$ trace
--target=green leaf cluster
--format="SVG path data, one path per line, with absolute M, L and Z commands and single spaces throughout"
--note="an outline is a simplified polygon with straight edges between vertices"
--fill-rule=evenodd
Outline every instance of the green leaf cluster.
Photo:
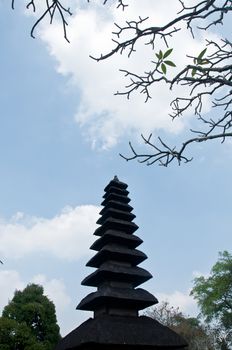
M 195 278 L 194 283 L 194 287 L 191 292 L 191 295 L 196 299 L 201 310 L 202 315 L 206 318 L 209 322 L 213 320 L 218 322 L 224 329 L 231 330 L 232 328 L 232 255 L 228 251 L 224 251 L 219 253 L 219 258 L 215 265 L 212 268 L 209 277 L 202 276 Z
M 2 317 L 0 319 L 0 349 L 3 350 L 19 349 L 19 350 L 23 349 L 27 350 L 31 349 L 32 346 L 36 344 L 36 339 L 32 334 L 30 330 L 25 323 L 19 323 L 15 320 Z
M 0 320 L 1 324 L 0 341 L 0 349 L 4 349 L 3 345 L 7 347 L 7 344 L 14 344 L 18 350 L 25 349 L 29 346 L 28 349 L 35 350 L 53 350 L 60 338 L 59 327 L 57 322 L 54 304 L 43 293 L 43 287 L 35 284 L 30 284 L 22 291 L 16 291 L 13 298 L 4 309 Z M 16 349 L 13 346 L 9 349 Z
M 166 60 L 167 57 L 172 53 L 173 49 L 171 48 L 164 52 L 163 54 L 162 50 L 155 54 L 158 59 L 157 65 L 157 69 L 160 66 L 163 74 L 166 75 L 167 71 L 167 66 L 173 67 L 177 67 L 176 66 L 174 62 L 170 60 Z

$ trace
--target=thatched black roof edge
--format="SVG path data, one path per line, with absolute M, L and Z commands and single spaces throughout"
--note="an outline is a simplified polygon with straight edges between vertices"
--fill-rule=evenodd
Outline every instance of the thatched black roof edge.
M 184 349 L 187 345 L 183 338 L 168 328 L 162 325 L 157 321 L 145 316 L 135 317 L 124 317 L 116 316 L 102 315 L 94 319 L 91 318 L 87 320 L 61 340 L 55 349 L 58 350 L 84 348 L 88 347 L 88 344 L 92 344 L 91 348 L 93 349 L 102 346 L 113 346 L 114 344 L 118 346 L 128 346 L 135 347 L 142 346 L 147 347 L 150 349 Z
M 119 243 L 132 249 L 137 247 L 144 242 L 143 241 L 143 240 L 137 236 L 133 234 L 133 235 L 125 233 L 121 231 L 111 230 L 107 230 L 104 234 L 104 235 L 99 238 L 91 245 L 90 249 L 98 251 L 103 248 L 106 244 L 113 243 L 119 244 Z
M 108 193 L 107 197 L 102 201 L 101 205 L 105 206 L 107 205 L 109 201 L 115 201 L 119 202 L 123 204 L 127 204 L 131 201 L 129 197 L 127 196 L 121 195 L 114 193 Z
M 107 230 L 116 230 L 121 231 L 125 233 L 132 234 L 138 229 L 138 227 L 135 223 L 126 221 L 124 220 L 116 219 L 112 217 L 108 217 L 104 222 L 104 224 L 96 229 L 94 233 L 94 235 L 98 236 L 102 236 Z
M 114 186 L 116 185 L 111 185 L 107 190 L 103 196 L 103 198 L 106 198 L 107 197 L 109 193 L 115 193 L 120 195 L 127 196 L 129 195 L 129 191 L 128 191 L 125 189 L 123 189 L 117 186 L 118 185 Z
M 90 293 L 84 298 L 81 301 L 77 306 L 76 309 L 83 310 L 94 311 L 101 307 L 105 306 L 110 307 L 117 307 L 119 304 L 121 309 L 141 310 L 158 303 L 156 297 L 147 291 L 141 288 L 132 289 L 126 288 L 119 288 L 108 286 L 103 289 L 98 290 L 95 292 Z
M 110 217 L 112 217 L 116 219 L 123 220 L 131 222 L 134 218 L 135 220 L 136 215 L 133 214 L 133 213 L 120 210 L 112 208 L 108 208 L 104 213 L 97 221 L 96 223 L 99 224 L 104 224 L 105 221 Z
M 114 200 L 109 200 L 105 206 L 104 206 L 100 212 L 100 215 L 103 215 L 105 211 L 109 209 L 110 208 L 112 208 L 120 210 L 127 212 L 131 212 L 133 209 L 133 207 L 128 204 L 124 203 Z
M 94 267 L 98 268 L 103 263 L 110 260 L 114 260 L 120 262 L 128 262 L 132 264 L 134 266 L 139 264 L 145 260 L 147 259 L 147 255 L 141 251 L 137 249 L 132 249 L 122 246 L 115 244 L 109 244 L 111 243 L 107 244 L 90 259 L 86 264 L 86 266 L 90 267 Z
M 125 189 L 129 186 L 125 183 L 120 181 L 117 176 L 115 176 L 104 189 L 104 190 L 106 193 L 111 186 L 116 186 L 123 189 Z
M 109 280 L 113 281 L 117 281 L 126 282 L 132 283 L 133 287 L 135 287 L 147 281 L 152 278 L 152 275 L 146 270 L 140 267 L 134 266 L 122 266 L 114 264 L 109 262 L 105 262 L 95 271 L 86 277 L 81 283 L 82 285 L 91 286 L 97 287 L 98 286 L 105 281 Z

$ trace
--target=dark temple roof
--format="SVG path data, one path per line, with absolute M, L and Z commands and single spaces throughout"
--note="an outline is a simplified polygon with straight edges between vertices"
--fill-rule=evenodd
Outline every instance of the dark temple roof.
M 173 331 L 162 325 L 157 321 L 146 316 L 134 317 L 110 316 L 102 315 L 97 318 L 93 319 L 90 318 L 64 338 L 62 343 L 55 350 L 71 349 L 73 350 L 81 348 L 88 349 L 139 349 L 151 349 L 156 350 L 173 349 L 171 350 L 183 349 L 186 345 L 182 338 Z M 77 343 L 79 345 L 72 346 Z
M 95 230 L 94 234 L 101 237 L 90 247 L 98 252 L 90 259 L 86 265 L 97 268 L 97 270 L 85 278 L 82 284 L 89 286 L 94 286 L 99 289 L 95 292 L 91 293 L 80 302 L 77 308 L 83 310 L 91 310 L 95 312 L 101 312 L 101 309 L 104 314 L 107 307 L 109 315 L 116 313 L 122 315 L 124 314 L 123 308 L 125 308 L 125 314 L 136 314 L 139 310 L 157 303 L 157 299 L 152 295 L 141 288 L 135 289 L 138 286 L 152 277 L 150 273 L 136 266 L 148 258 L 142 251 L 135 249 L 143 242 L 137 237 L 132 234 L 139 228 L 132 220 L 136 217 L 132 212 L 132 207 L 127 204 L 130 203 L 129 192 L 125 183 L 119 181 L 118 178 L 115 178 L 106 186 L 103 203 L 104 207 L 100 212 L 101 216 L 97 222 L 100 226 Z
M 97 222 L 100 226 L 95 230 L 94 235 L 99 236 L 90 248 L 97 253 L 85 264 L 96 269 L 82 281 L 82 285 L 96 287 L 96 291 L 90 293 L 78 303 L 77 309 L 93 311 L 94 317 L 87 320 L 61 340 L 55 350 L 73 350 L 77 349 L 92 350 L 118 350 L 122 349 L 129 350 L 149 350 L 182 349 L 186 347 L 185 341 L 178 335 L 152 318 L 138 315 L 138 311 L 157 303 L 157 298 L 145 290 L 137 287 L 152 277 L 150 273 L 137 265 L 144 261 L 147 257 L 143 252 L 137 249 L 143 241 L 133 233 L 139 228 L 133 221 L 135 216 L 132 212 L 133 208 L 129 205 L 130 199 L 126 184 L 115 177 L 105 188 L 102 205 L 104 206 L 100 213 L 101 217 Z

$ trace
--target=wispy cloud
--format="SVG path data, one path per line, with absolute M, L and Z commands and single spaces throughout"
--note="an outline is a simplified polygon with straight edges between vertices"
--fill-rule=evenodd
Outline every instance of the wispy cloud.
M 56 68 L 59 73 L 68 77 L 69 82 L 79 93 L 80 98 L 78 102 L 75 120 L 82 128 L 83 133 L 93 146 L 100 146 L 106 148 L 114 146 L 122 137 L 164 129 L 163 130 L 178 134 L 188 123 L 188 119 L 179 119 L 173 124 L 168 116 L 170 110 L 169 104 L 174 94 L 179 94 L 181 86 L 171 93 L 165 84 L 160 83 L 152 88 L 153 100 L 144 105 L 144 96 L 138 93 L 128 101 L 124 96 L 113 96 L 114 92 L 122 89 L 127 82 L 118 69 L 122 68 L 141 73 L 151 69 L 154 56 L 154 51 L 140 43 L 136 46 L 136 53 L 128 59 L 127 54 L 114 56 L 103 62 L 97 63 L 89 58 L 89 54 L 100 55 L 113 47 L 111 39 L 114 22 L 124 24 L 125 20 L 138 18 L 138 14 L 144 17 L 149 15 L 148 25 L 160 25 L 165 23 L 176 13 L 178 1 L 155 2 L 150 0 L 145 0 L 141 2 L 132 2 L 125 12 L 117 10 L 113 7 L 93 4 L 78 9 L 69 21 L 68 33 L 71 43 L 67 44 L 63 39 L 62 26 L 56 22 L 51 26 L 42 27 L 40 36 L 47 46 L 50 55 L 54 57 L 56 64 Z M 174 47 L 172 58 L 178 67 L 185 65 L 189 60 L 185 54 L 198 54 L 204 45 L 204 39 L 194 40 L 186 30 L 171 38 L 171 47 Z M 159 42 L 158 47 L 165 49 L 164 43 Z M 168 5 L 169 11 L 165 11 Z
M 5 257 L 7 258 L 16 259 L 39 252 L 43 253 L 47 253 L 51 256 L 69 260 L 76 260 L 88 254 L 91 243 L 93 239 L 93 233 L 96 227 L 96 222 L 98 217 L 99 209 L 97 206 L 89 205 L 84 205 L 73 208 L 69 207 L 64 208 L 61 213 L 50 219 L 37 217 L 28 217 L 22 213 L 17 213 L 11 220 L 7 221 L 2 219 L 0 222 L 0 255 L 2 259 Z

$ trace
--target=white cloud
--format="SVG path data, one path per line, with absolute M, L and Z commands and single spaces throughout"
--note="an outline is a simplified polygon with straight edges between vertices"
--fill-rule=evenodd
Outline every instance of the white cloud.
M 168 115 L 170 111 L 169 104 L 174 94 L 179 94 L 180 86 L 173 92 L 168 91 L 166 85 L 161 83 L 152 88 L 153 100 L 144 105 L 144 97 L 140 94 L 131 97 L 129 101 L 123 96 L 113 96 L 114 92 L 123 88 L 127 81 L 123 79 L 118 69 L 122 68 L 141 73 L 150 69 L 152 65 L 150 61 L 154 58 L 154 51 L 140 43 L 136 46 L 137 52 L 128 59 L 127 55 L 117 55 L 105 61 L 97 63 L 89 58 L 89 54 L 96 55 L 106 52 L 112 48 L 111 35 L 114 22 L 123 24 L 126 19 L 136 19 L 140 14 L 143 18 L 149 14 L 150 18 L 148 22 L 157 25 L 165 23 L 176 13 L 177 1 L 171 1 L 156 2 L 152 0 L 145 0 L 132 2 L 125 12 L 118 10 L 114 7 L 93 4 L 77 9 L 76 13 L 69 20 L 68 33 L 71 43 L 67 44 L 63 38 L 62 27 L 60 23 L 55 23 L 51 26 L 42 28 L 40 36 L 45 42 L 50 53 L 56 61 L 56 68 L 59 73 L 68 77 L 70 84 L 80 92 L 80 96 L 75 117 L 76 122 L 83 128 L 83 132 L 93 146 L 100 145 L 105 149 L 116 144 L 120 138 L 126 135 L 145 133 L 162 129 L 171 132 L 176 133 L 183 129 L 188 123 L 188 119 L 178 119 L 172 124 Z M 192 40 L 190 33 L 184 31 L 171 38 L 171 45 L 175 48 L 172 58 L 178 66 L 182 66 L 189 62 L 185 54 L 195 54 L 204 48 L 204 40 Z M 165 47 L 160 43 L 159 48 Z M 205 110 L 209 108 L 208 103 Z M 166 10 L 168 5 L 169 11 Z
M 28 217 L 18 212 L 10 221 L 0 220 L 0 255 L 2 259 L 5 257 L 13 259 L 17 259 L 27 255 L 40 252 L 47 253 L 56 257 L 71 260 L 79 259 L 89 253 L 89 247 L 93 240 L 93 233 L 96 227 L 96 222 L 98 217 L 99 209 L 97 206 L 89 205 L 84 205 L 73 208 L 69 207 L 64 208 L 60 214 L 50 219 L 34 217 Z
M 32 283 L 38 284 L 43 286 L 44 288 L 44 293 L 49 299 L 53 301 L 56 306 L 57 314 L 61 315 L 63 310 L 67 308 L 70 304 L 71 303 L 71 299 L 67 293 L 66 288 L 62 280 L 57 279 L 53 279 L 49 280 L 47 278 L 44 274 L 40 274 L 35 276 L 32 279 Z
M 194 316 L 196 316 L 199 312 L 196 301 L 189 295 L 190 291 L 190 290 L 185 293 L 177 290 L 173 292 L 169 294 L 170 293 L 156 293 L 156 297 L 158 298 L 159 302 L 165 301 L 169 302 L 170 305 L 176 308 L 179 308 L 180 311 L 187 315 Z
M 0 310 L 2 310 L 5 305 L 13 298 L 14 292 L 16 289 L 19 290 L 24 288 L 25 286 L 24 282 L 22 281 L 18 272 L 13 270 L 0 270 L 0 288 L 1 292 L 0 297 Z

